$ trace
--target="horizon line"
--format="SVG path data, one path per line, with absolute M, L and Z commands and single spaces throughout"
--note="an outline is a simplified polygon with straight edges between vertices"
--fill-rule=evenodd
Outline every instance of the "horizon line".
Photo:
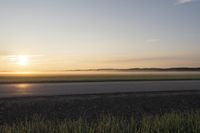
M 0 71 L 1 72 L 12 72 L 16 73 L 20 72 L 27 73 L 34 72 L 32 73 L 37 72 L 35 73 L 40 72 L 65 72 L 70 71 L 68 72 L 72 71 L 70 72 L 77 71 L 200 71 L 200 67 L 132 67 L 128 68 L 98 68 L 94 69 L 96 68 L 80 69 L 73 69 L 57 70 L 48 70 L 44 71 L 40 70 L 34 71 L 20 71 L 4 70 Z

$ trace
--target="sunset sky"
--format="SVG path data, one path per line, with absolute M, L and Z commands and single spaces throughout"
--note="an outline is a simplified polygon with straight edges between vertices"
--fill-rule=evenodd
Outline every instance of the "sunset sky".
M 70 0 L 0 0 L 0 71 L 36 71 L 78 69 L 99 68 L 119 68 L 142 67 L 195 67 L 200 66 L 200 0 Z

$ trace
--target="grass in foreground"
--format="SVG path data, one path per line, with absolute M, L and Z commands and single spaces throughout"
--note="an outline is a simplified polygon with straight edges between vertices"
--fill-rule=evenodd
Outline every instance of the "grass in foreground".
M 106 115 L 104 116 L 99 120 L 91 122 L 85 120 L 81 118 L 78 120 L 66 120 L 62 121 L 58 120 L 54 121 L 45 120 L 40 117 L 36 116 L 30 121 L 19 122 L 11 125 L 6 124 L 2 125 L 0 125 L 0 133 L 199 133 L 200 131 L 200 112 L 193 112 L 191 113 L 173 113 L 165 114 L 161 116 L 155 116 L 153 117 L 145 116 L 139 121 L 138 121 L 133 117 L 127 120 L 128 119 L 114 117 Z

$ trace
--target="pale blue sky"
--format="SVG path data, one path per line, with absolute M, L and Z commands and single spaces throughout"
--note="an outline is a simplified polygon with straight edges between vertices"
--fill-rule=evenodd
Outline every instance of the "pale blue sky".
M 15 63 L 9 60 L 9 56 L 22 54 L 29 55 L 30 61 L 30 66 L 27 66 L 26 70 L 40 70 L 41 66 L 49 65 L 49 70 L 56 70 L 86 68 L 103 68 L 110 67 L 117 68 L 140 67 L 166 67 L 189 66 L 200 66 L 199 60 L 200 54 L 200 0 L 70 0 L 0 0 L 0 64 L 5 64 L 0 66 L 0 70 L 14 70 L 19 68 Z

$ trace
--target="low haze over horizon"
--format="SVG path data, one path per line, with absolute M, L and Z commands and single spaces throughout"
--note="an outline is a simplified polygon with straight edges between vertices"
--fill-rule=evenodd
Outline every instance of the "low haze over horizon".
M 174 67 L 200 67 L 199 59 L 200 55 L 200 0 L 83 0 L 1 0 L 0 5 L 0 71 L 49 71 L 53 70 L 58 71 L 62 70 L 83 69 L 114 68 L 144 68 L 159 67 L 163 68 Z

